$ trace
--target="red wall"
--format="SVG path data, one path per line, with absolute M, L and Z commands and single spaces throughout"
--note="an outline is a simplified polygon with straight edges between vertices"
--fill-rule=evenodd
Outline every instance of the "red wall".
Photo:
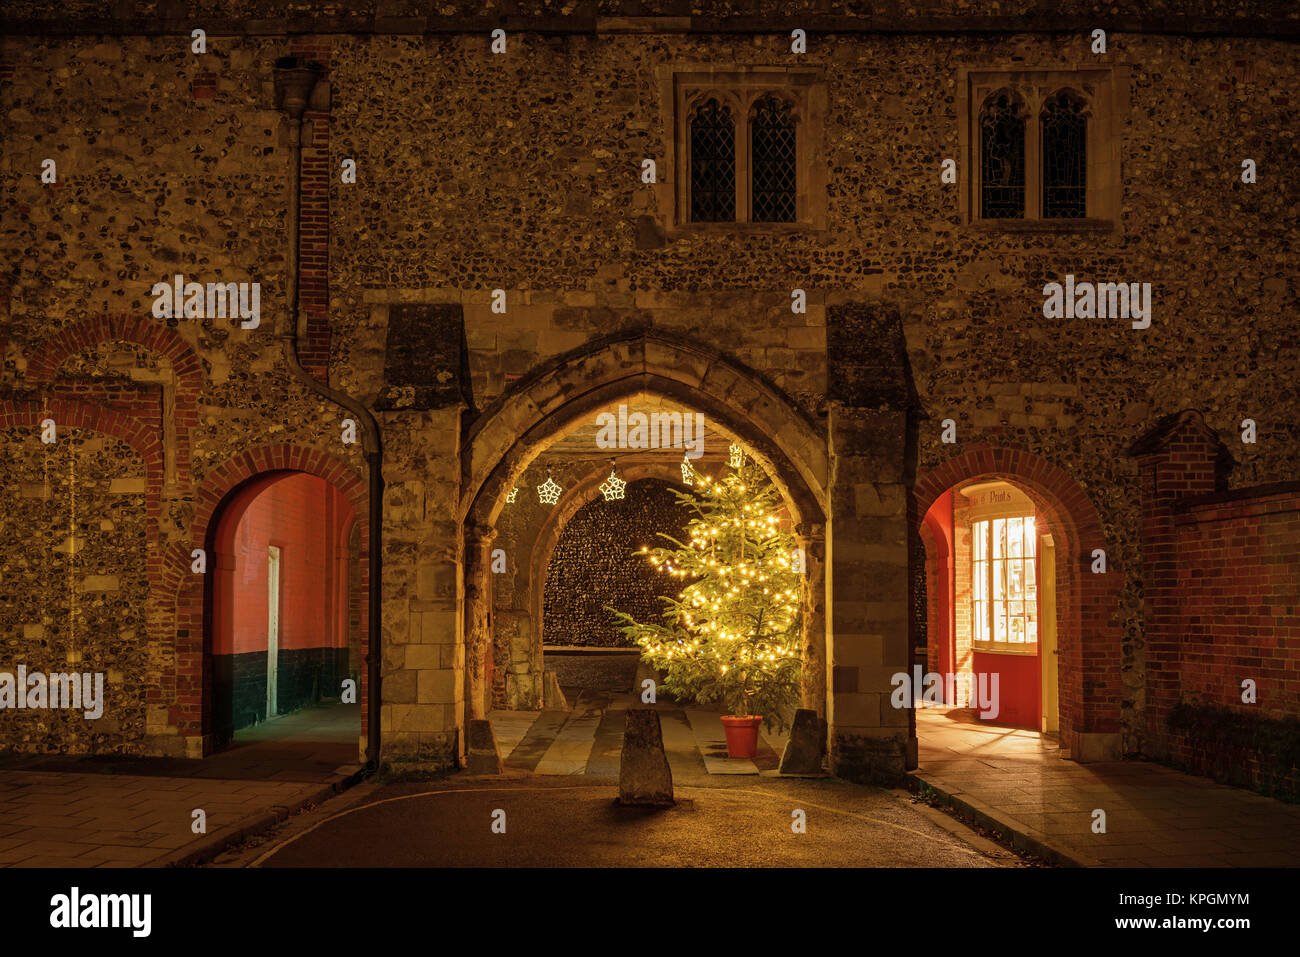
M 1177 628 L 1182 634 L 1182 652 L 1177 664 L 1183 698 L 1271 718 L 1300 716 L 1300 493 L 1291 492 L 1260 497 L 1218 496 L 1189 505 L 1175 516 L 1177 562 Z M 1257 704 L 1241 702 L 1241 680 L 1251 677 L 1257 684 Z
M 987 720 L 993 724 L 1037 729 L 1041 729 L 1041 665 L 1039 656 L 1000 654 L 975 651 L 973 655 L 975 675 L 999 673 L 998 693 L 999 714 Z
M 235 522 L 233 534 L 221 536 L 229 545 L 219 544 L 218 565 L 227 572 L 222 613 L 214 630 L 213 654 L 236 654 L 265 650 L 268 620 L 268 546 L 275 545 L 281 550 L 279 647 L 284 650 L 347 646 L 347 593 L 346 536 L 352 520 L 351 509 L 341 495 L 322 479 L 299 472 L 277 478 L 247 503 L 235 502 L 222 523 Z
M 955 604 L 953 582 L 953 491 L 949 489 L 936 499 L 924 519 L 933 547 L 934 555 L 927 551 L 927 626 L 928 662 L 930 670 L 946 675 L 954 671 Z
M 955 540 L 954 492 L 949 489 L 936 499 L 923 520 L 927 535 L 927 619 L 930 669 L 941 674 L 959 671 L 954 667 L 956 626 L 955 614 L 958 600 L 969 602 L 969 580 L 956 581 L 954 556 Z M 998 673 L 998 714 L 988 719 L 990 723 L 1040 729 L 1041 725 L 1041 660 L 1039 656 L 1009 655 L 972 651 L 969 664 L 975 675 Z M 962 568 L 968 576 L 970 567 L 968 553 Z M 978 684 L 971 684 L 972 700 L 978 689 Z M 968 536 L 962 546 L 969 548 Z

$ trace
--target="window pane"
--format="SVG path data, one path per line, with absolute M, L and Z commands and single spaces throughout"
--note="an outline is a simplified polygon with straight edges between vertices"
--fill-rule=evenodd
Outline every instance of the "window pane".
M 1012 516 L 972 523 L 972 635 L 974 640 L 1016 643 L 1038 642 L 1035 520 L 1032 516 Z M 992 545 L 991 549 L 985 544 L 990 538 Z M 974 557 L 987 554 L 988 558 Z
M 691 221 L 702 222 L 735 221 L 735 136 L 734 121 L 728 107 L 711 98 L 696 110 L 690 124 L 690 149 Z
M 1023 598 L 1024 593 L 1023 572 L 1023 563 L 1019 561 L 1010 561 L 1008 565 L 1008 581 L 1007 598 L 1014 600 Z
M 766 96 L 757 103 L 751 122 L 752 179 L 752 222 L 793 222 L 796 218 L 796 129 L 789 105 L 776 96 Z
M 1062 93 L 1050 98 L 1044 106 L 1040 119 L 1042 133 L 1043 189 L 1042 214 L 1044 218 L 1082 218 L 1086 216 L 1086 119 L 1082 114 L 1082 105 L 1068 94 Z
M 1003 93 L 988 101 L 981 116 L 980 129 L 981 212 L 982 218 L 1023 218 L 1025 185 L 1025 119 L 1019 105 L 1009 94 Z

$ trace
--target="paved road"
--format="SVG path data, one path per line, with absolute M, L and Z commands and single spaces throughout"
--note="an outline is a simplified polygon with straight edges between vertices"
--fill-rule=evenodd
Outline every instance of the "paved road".
M 744 779 L 717 787 L 678 787 L 678 807 L 662 810 L 621 808 L 615 804 L 616 786 L 584 777 L 522 775 L 498 779 L 456 777 L 436 784 L 367 785 L 296 819 L 260 846 L 224 855 L 218 866 L 526 866 L 709 867 L 718 866 L 899 867 L 968 867 L 1020 866 L 1019 860 L 984 841 L 932 809 L 913 804 L 905 794 L 829 780 Z M 792 832 L 793 810 L 806 814 L 806 834 Z M 504 812 L 505 833 L 493 833 L 494 813 Z

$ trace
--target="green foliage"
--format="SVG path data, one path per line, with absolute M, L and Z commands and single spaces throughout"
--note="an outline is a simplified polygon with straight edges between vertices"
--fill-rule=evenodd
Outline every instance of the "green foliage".
M 676 597 L 660 596 L 665 605 L 661 623 L 636 621 L 631 615 L 613 609 L 621 630 L 642 648 L 643 657 L 664 675 L 664 687 L 677 698 L 723 703 L 730 715 L 762 714 L 769 726 L 784 727 L 786 714 L 799 700 L 802 578 L 794 535 L 781 524 L 779 494 L 760 467 L 747 461 L 728 470 L 721 482 L 698 475 L 694 492 L 677 492 L 679 503 L 693 512 L 686 529 L 690 541 L 684 543 L 659 532 L 672 545 L 640 550 L 663 573 L 687 582 Z

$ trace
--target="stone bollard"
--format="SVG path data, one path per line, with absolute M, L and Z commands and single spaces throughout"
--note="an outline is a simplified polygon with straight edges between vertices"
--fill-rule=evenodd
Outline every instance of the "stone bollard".
M 502 774 L 503 766 L 496 744 L 494 733 L 489 721 L 485 719 L 472 719 L 468 721 L 467 734 L 467 752 L 466 770 L 472 774 Z
M 783 753 L 779 770 L 781 774 L 792 774 L 803 775 L 823 773 L 822 762 L 826 747 L 827 727 L 825 720 L 820 719 L 815 711 L 808 709 L 798 709 L 795 714 L 790 736 Z
M 555 673 L 550 671 L 546 671 L 542 673 L 543 696 L 543 706 L 545 710 L 571 710 L 566 698 L 558 683 L 558 679 Z
M 672 776 L 663 745 L 659 715 L 655 710 L 647 708 L 634 708 L 627 711 L 620 763 L 619 790 L 619 802 L 624 805 L 670 806 L 674 804 Z

